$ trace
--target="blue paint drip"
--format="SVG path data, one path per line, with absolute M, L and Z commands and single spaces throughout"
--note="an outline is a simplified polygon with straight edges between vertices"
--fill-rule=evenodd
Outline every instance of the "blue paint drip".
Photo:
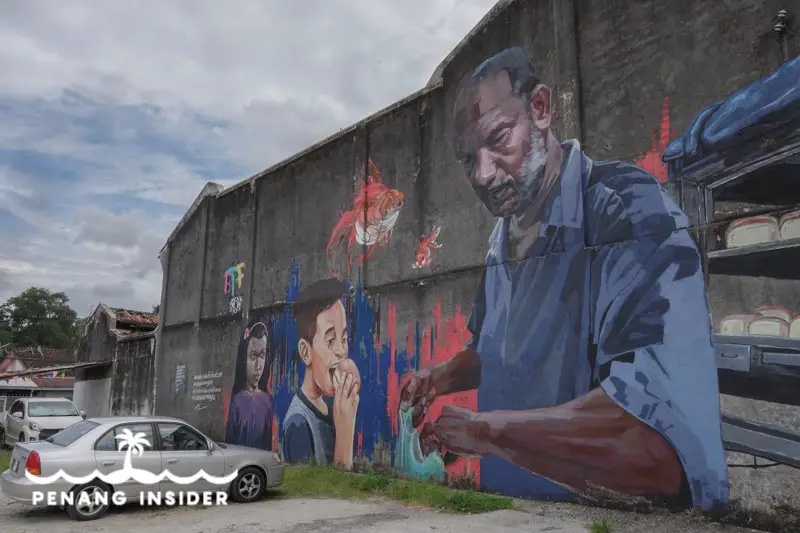
M 302 383 L 304 372 L 304 366 L 298 363 L 298 359 L 294 355 L 299 339 L 296 324 L 291 311 L 291 304 L 296 300 L 299 290 L 299 265 L 293 259 L 286 296 L 286 303 L 282 311 L 273 313 L 270 319 L 272 327 L 272 344 L 271 349 L 274 363 L 273 376 L 273 407 L 278 423 L 278 438 L 282 440 L 283 424 L 283 419 L 294 394 L 294 384 Z

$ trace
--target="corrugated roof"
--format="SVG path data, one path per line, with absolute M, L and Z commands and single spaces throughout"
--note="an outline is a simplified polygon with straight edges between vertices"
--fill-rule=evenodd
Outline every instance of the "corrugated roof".
M 79 369 L 80 368 L 88 368 L 108 365 L 114 362 L 110 360 L 104 360 L 106 361 L 87 362 L 73 363 L 34 369 L 29 369 L 22 371 L 0 373 L 0 379 L 6 379 L 16 377 L 41 375 L 56 372 Z
M 73 377 L 63 377 L 59 378 L 45 377 L 34 377 L 32 378 L 38 388 L 74 388 L 75 378 Z

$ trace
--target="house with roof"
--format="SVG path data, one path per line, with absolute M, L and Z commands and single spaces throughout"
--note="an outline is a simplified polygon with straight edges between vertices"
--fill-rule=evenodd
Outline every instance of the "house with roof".
M 154 405 L 155 357 L 155 334 L 159 321 L 159 316 L 153 313 L 110 307 L 100 303 L 91 315 L 86 319 L 81 340 L 76 351 L 76 364 L 81 365 L 75 371 L 75 389 L 73 399 L 78 407 L 86 412 L 88 416 L 129 415 L 141 415 L 152 414 Z
M 75 362 L 73 349 L 54 349 L 38 347 L 11 348 L 0 362 L 0 412 L 4 411 L 6 404 L 10 404 L 9 398 L 13 399 L 32 396 L 72 398 L 75 379 L 72 371 L 69 367 Z

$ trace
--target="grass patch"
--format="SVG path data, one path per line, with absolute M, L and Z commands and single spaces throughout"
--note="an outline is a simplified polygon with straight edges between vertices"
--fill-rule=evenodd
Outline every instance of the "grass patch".
M 339 497 L 352 499 L 373 496 L 385 496 L 405 504 L 416 504 L 458 513 L 480 513 L 513 508 L 512 498 L 477 492 L 454 490 L 438 483 L 399 479 L 380 473 L 355 474 L 328 467 L 308 466 L 291 466 L 287 468 L 281 491 L 289 497 L 303 497 L 318 496 Z
M 612 526 L 605 520 L 600 521 L 592 523 L 587 526 L 590 533 L 613 533 Z
M 0 472 L 6 471 L 9 467 L 10 460 L 11 456 L 11 451 L 7 450 L 0 449 Z

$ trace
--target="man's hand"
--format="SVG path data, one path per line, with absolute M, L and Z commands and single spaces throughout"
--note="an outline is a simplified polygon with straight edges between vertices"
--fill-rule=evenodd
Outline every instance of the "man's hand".
M 401 408 L 412 408 L 412 425 L 415 429 L 422 423 L 430 406 L 437 397 L 475 389 L 479 386 L 481 373 L 481 365 L 480 358 L 475 350 L 471 348 L 466 348 L 450 359 L 437 365 L 426 367 L 416 372 L 403 387 L 400 397 L 401 403 Z
M 426 414 L 429 407 L 437 397 L 438 393 L 436 385 L 434 382 L 432 367 L 426 367 L 414 373 L 404 386 L 401 392 L 400 398 L 401 402 L 401 408 L 412 408 L 412 426 L 416 428 L 421 424 Z
M 479 413 L 459 407 L 448 405 L 443 407 L 441 415 L 434 424 L 427 424 L 420 433 L 420 441 L 424 443 L 425 453 L 430 453 L 433 449 L 437 449 L 443 454 L 449 452 L 462 456 L 480 457 L 488 454 L 490 447 L 490 424 L 483 419 Z
M 353 447 L 355 432 L 355 424 L 359 400 L 360 384 L 360 374 L 357 367 L 353 361 L 349 359 L 340 363 L 333 377 L 334 388 L 333 415 L 336 438 L 334 454 L 334 461 L 341 466 L 348 469 L 352 467 L 353 459 Z

